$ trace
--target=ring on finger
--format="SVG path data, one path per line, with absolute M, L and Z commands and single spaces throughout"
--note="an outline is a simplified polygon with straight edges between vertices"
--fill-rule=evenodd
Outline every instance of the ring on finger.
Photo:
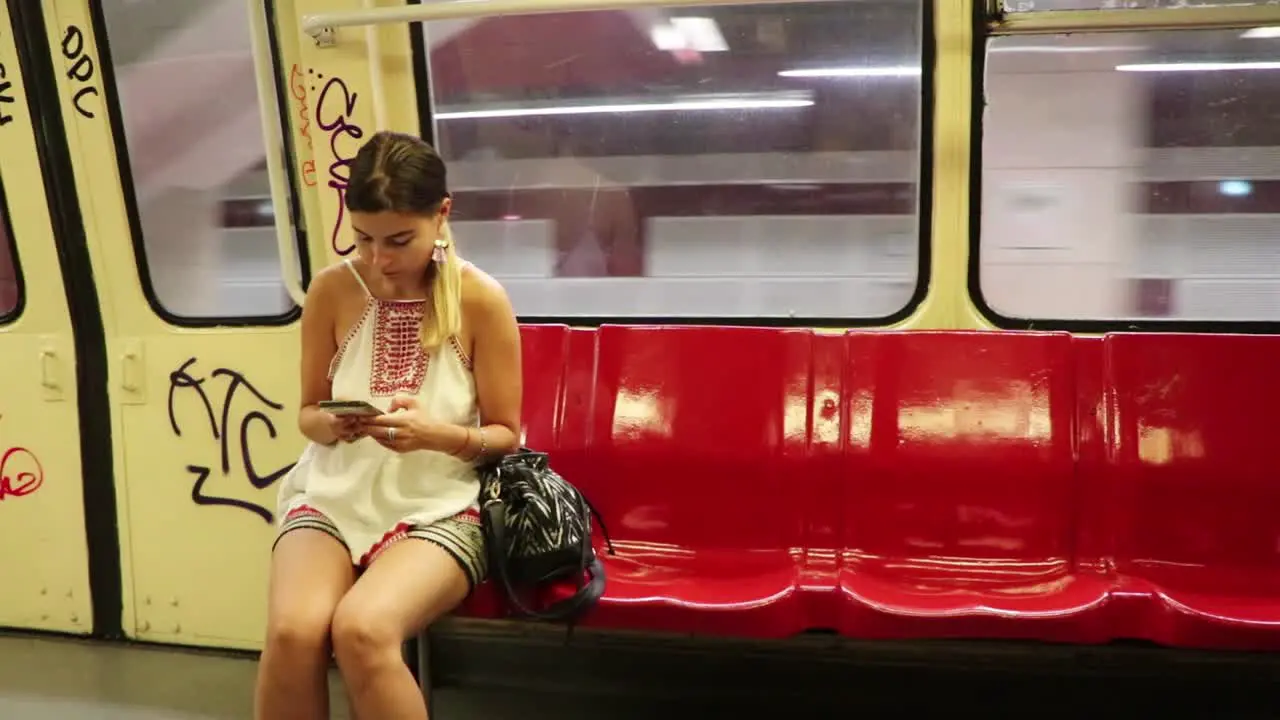
M 396 435 L 396 428 L 392 427 L 393 428 L 388 428 L 387 433 L 387 440 L 394 443 Z

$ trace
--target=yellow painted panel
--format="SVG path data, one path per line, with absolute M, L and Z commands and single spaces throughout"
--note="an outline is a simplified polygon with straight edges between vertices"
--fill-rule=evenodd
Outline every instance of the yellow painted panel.
M 929 228 L 931 260 L 927 296 L 914 313 L 893 329 L 946 329 L 991 327 L 975 310 L 968 296 L 968 263 L 970 244 L 970 185 L 971 131 L 974 102 L 971 59 L 975 40 L 971 24 L 976 0 L 934 0 L 934 37 L 924 39 L 937 44 L 932 79 L 934 97 L 933 120 L 933 154 L 926 161 L 932 164 L 932 189 L 931 224 Z
M 266 583 L 276 491 L 275 474 L 295 460 L 305 444 L 296 426 L 299 357 L 297 322 L 280 327 L 179 328 L 159 319 L 142 293 L 107 104 L 116 100 L 99 94 L 89 116 L 78 113 L 72 103 L 80 80 L 59 74 L 82 209 L 90 229 L 91 251 L 107 328 L 125 604 L 125 633 L 140 639 L 189 645 L 252 649 L 260 646 L 265 619 Z M 74 26 L 83 38 L 83 54 L 100 67 L 101 55 L 85 0 L 58 0 L 50 29 L 55 65 L 65 70 L 75 60 L 57 55 L 61 35 Z
M 407 24 L 380 27 L 379 38 L 383 95 L 386 99 L 386 124 L 380 128 L 375 121 L 370 67 L 364 27 L 346 27 L 335 30 L 336 43 L 329 47 L 318 47 L 311 37 L 301 32 L 299 18 L 303 14 L 361 9 L 361 0 L 286 0 L 278 5 L 277 22 L 281 35 L 289 35 L 298 55 L 286 59 L 300 68 L 299 78 L 305 78 L 305 96 L 290 96 L 290 114 L 309 116 L 309 137 L 294 141 L 311 144 L 317 182 L 306 190 L 318 207 L 317 224 L 310 227 L 330 263 L 350 252 L 354 242 L 345 223 L 342 196 L 348 174 L 346 166 L 362 143 L 378 130 L 389 129 L 418 134 L 415 87 L 412 68 L 412 54 Z M 395 5 L 400 3 L 384 0 L 377 5 Z
M 152 334 L 137 344 L 147 385 L 143 402 L 122 407 L 127 477 L 128 532 L 131 538 L 138 637 L 150 640 L 223 647 L 257 648 L 264 627 L 268 561 L 273 532 L 276 480 L 296 459 L 304 444 L 296 428 L 299 389 L 297 339 L 292 328 L 273 331 L 217 331 Z M 133 313 L 151 312 L 146 306 L 132 308 Z
M 301 42 L 311 42 L 300 32 L 294 0 L 279 0 L 275 5 L 275 16 L 269 19 L 275 27 L 279 56 L 280 75 L 276 79 L 285 89 L 285 105 L 280 109 L 288 123 L 293 154 L 292 160 L 295 183 L 293 190 L 301 206 L 303 227 L 307 230 L 308 248 L 313 257 L 325 257 L 325 248 L 330 244 L 330 234 L 322 229 L 320 202 L 321 188 L 327 188 L 330 178 L 327 165 L 317 165 L 316 150 L 327 142 L 324 133 L 316 129 L 315 99 L 321 86 L 315 84 L 314 71 L 303 64 L 300 53 Z
M 0 626 L 82 633 L 93 630 L 82 490 L 74 347 L 68 312 L 29 111 L 7 8 L 0 4 L 0 96 L 15 100 L 0 105 L 0 175 L 26 293 L 25 311 L 15 322 L 0 326 L 0 556 Z
M 119 306 L 143 301 L 136 270 L 131 265 L 131 252 L 104 252 L 104 236 L 128 238 L 127 222 L 123 216 L 112 216 L 109 209 L 123 206 L 114 170 L 106 177 L 94 171 L 115 160 L 111 146 L 99 138 L 110 138 L 109 122 L 104 101 L 99 62 L 88 14 L 71 3 L 45 0 L 45 18 L 48 44 L 59 84 L 61 107 L 75 174 L 75 183 L 95 276 L 107 344 L 113 459 L 121 560 L 123 607 L 121 622 L 125 635 L 134 636 L 130 534 L 128 530 L 129 509 L 123 492 L 129 480 L 124 466 L 123 437 L 118 401 L 122 380 L 120 373 L 120 328 Z M 69 72 L 82 59 L 83 76 Z

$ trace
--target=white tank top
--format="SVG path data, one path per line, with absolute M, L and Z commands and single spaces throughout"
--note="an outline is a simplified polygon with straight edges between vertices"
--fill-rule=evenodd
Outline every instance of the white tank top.
M 399 453 L 384 448 L 368 437 L 352 443 L 339 442 L 331 446 L 309 443 L 296 466 L 283 479 L 278 496 L 278 518 L 302 504 L 324 513 L 340 529 L 355 563 L 400 523 L 429 524 L 475 507 L 480 483 L 472 464 L 444 452 L 418 451 Z M 470 359 L 454 336 L 431 354 L 424 350 L 420 340 L 421 320 L 428 309 L 426 300 L 384 300 L 374 297 L 349 259 L 344 263 L 357 279 L 367 298 L 364 313 L 351 327 L 332 360 L 329 371 L 334 399 L 367 401 L 385 411 L 395 395 L 414 395 L 426 416 L 435 421 L 466 426 L 478 425 L 478 407 Z

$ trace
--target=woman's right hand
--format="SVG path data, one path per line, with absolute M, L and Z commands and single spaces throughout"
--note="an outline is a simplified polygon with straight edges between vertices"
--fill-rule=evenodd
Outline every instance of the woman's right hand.
M 366 436 L 367 428 L 364 418 L 358 416 L 344 415 L 337 415 L 324 412 L 331 431 L 338 440 L 344 442 L 354 442 Z

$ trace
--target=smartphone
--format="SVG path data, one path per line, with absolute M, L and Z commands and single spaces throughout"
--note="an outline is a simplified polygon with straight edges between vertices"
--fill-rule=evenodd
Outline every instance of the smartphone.
M 363 401 L 327 400 L 319 402 L 318 406 L 323 410 L 339 416 L 375 416 L 382 415 L 383 411 L 372 405 Z

